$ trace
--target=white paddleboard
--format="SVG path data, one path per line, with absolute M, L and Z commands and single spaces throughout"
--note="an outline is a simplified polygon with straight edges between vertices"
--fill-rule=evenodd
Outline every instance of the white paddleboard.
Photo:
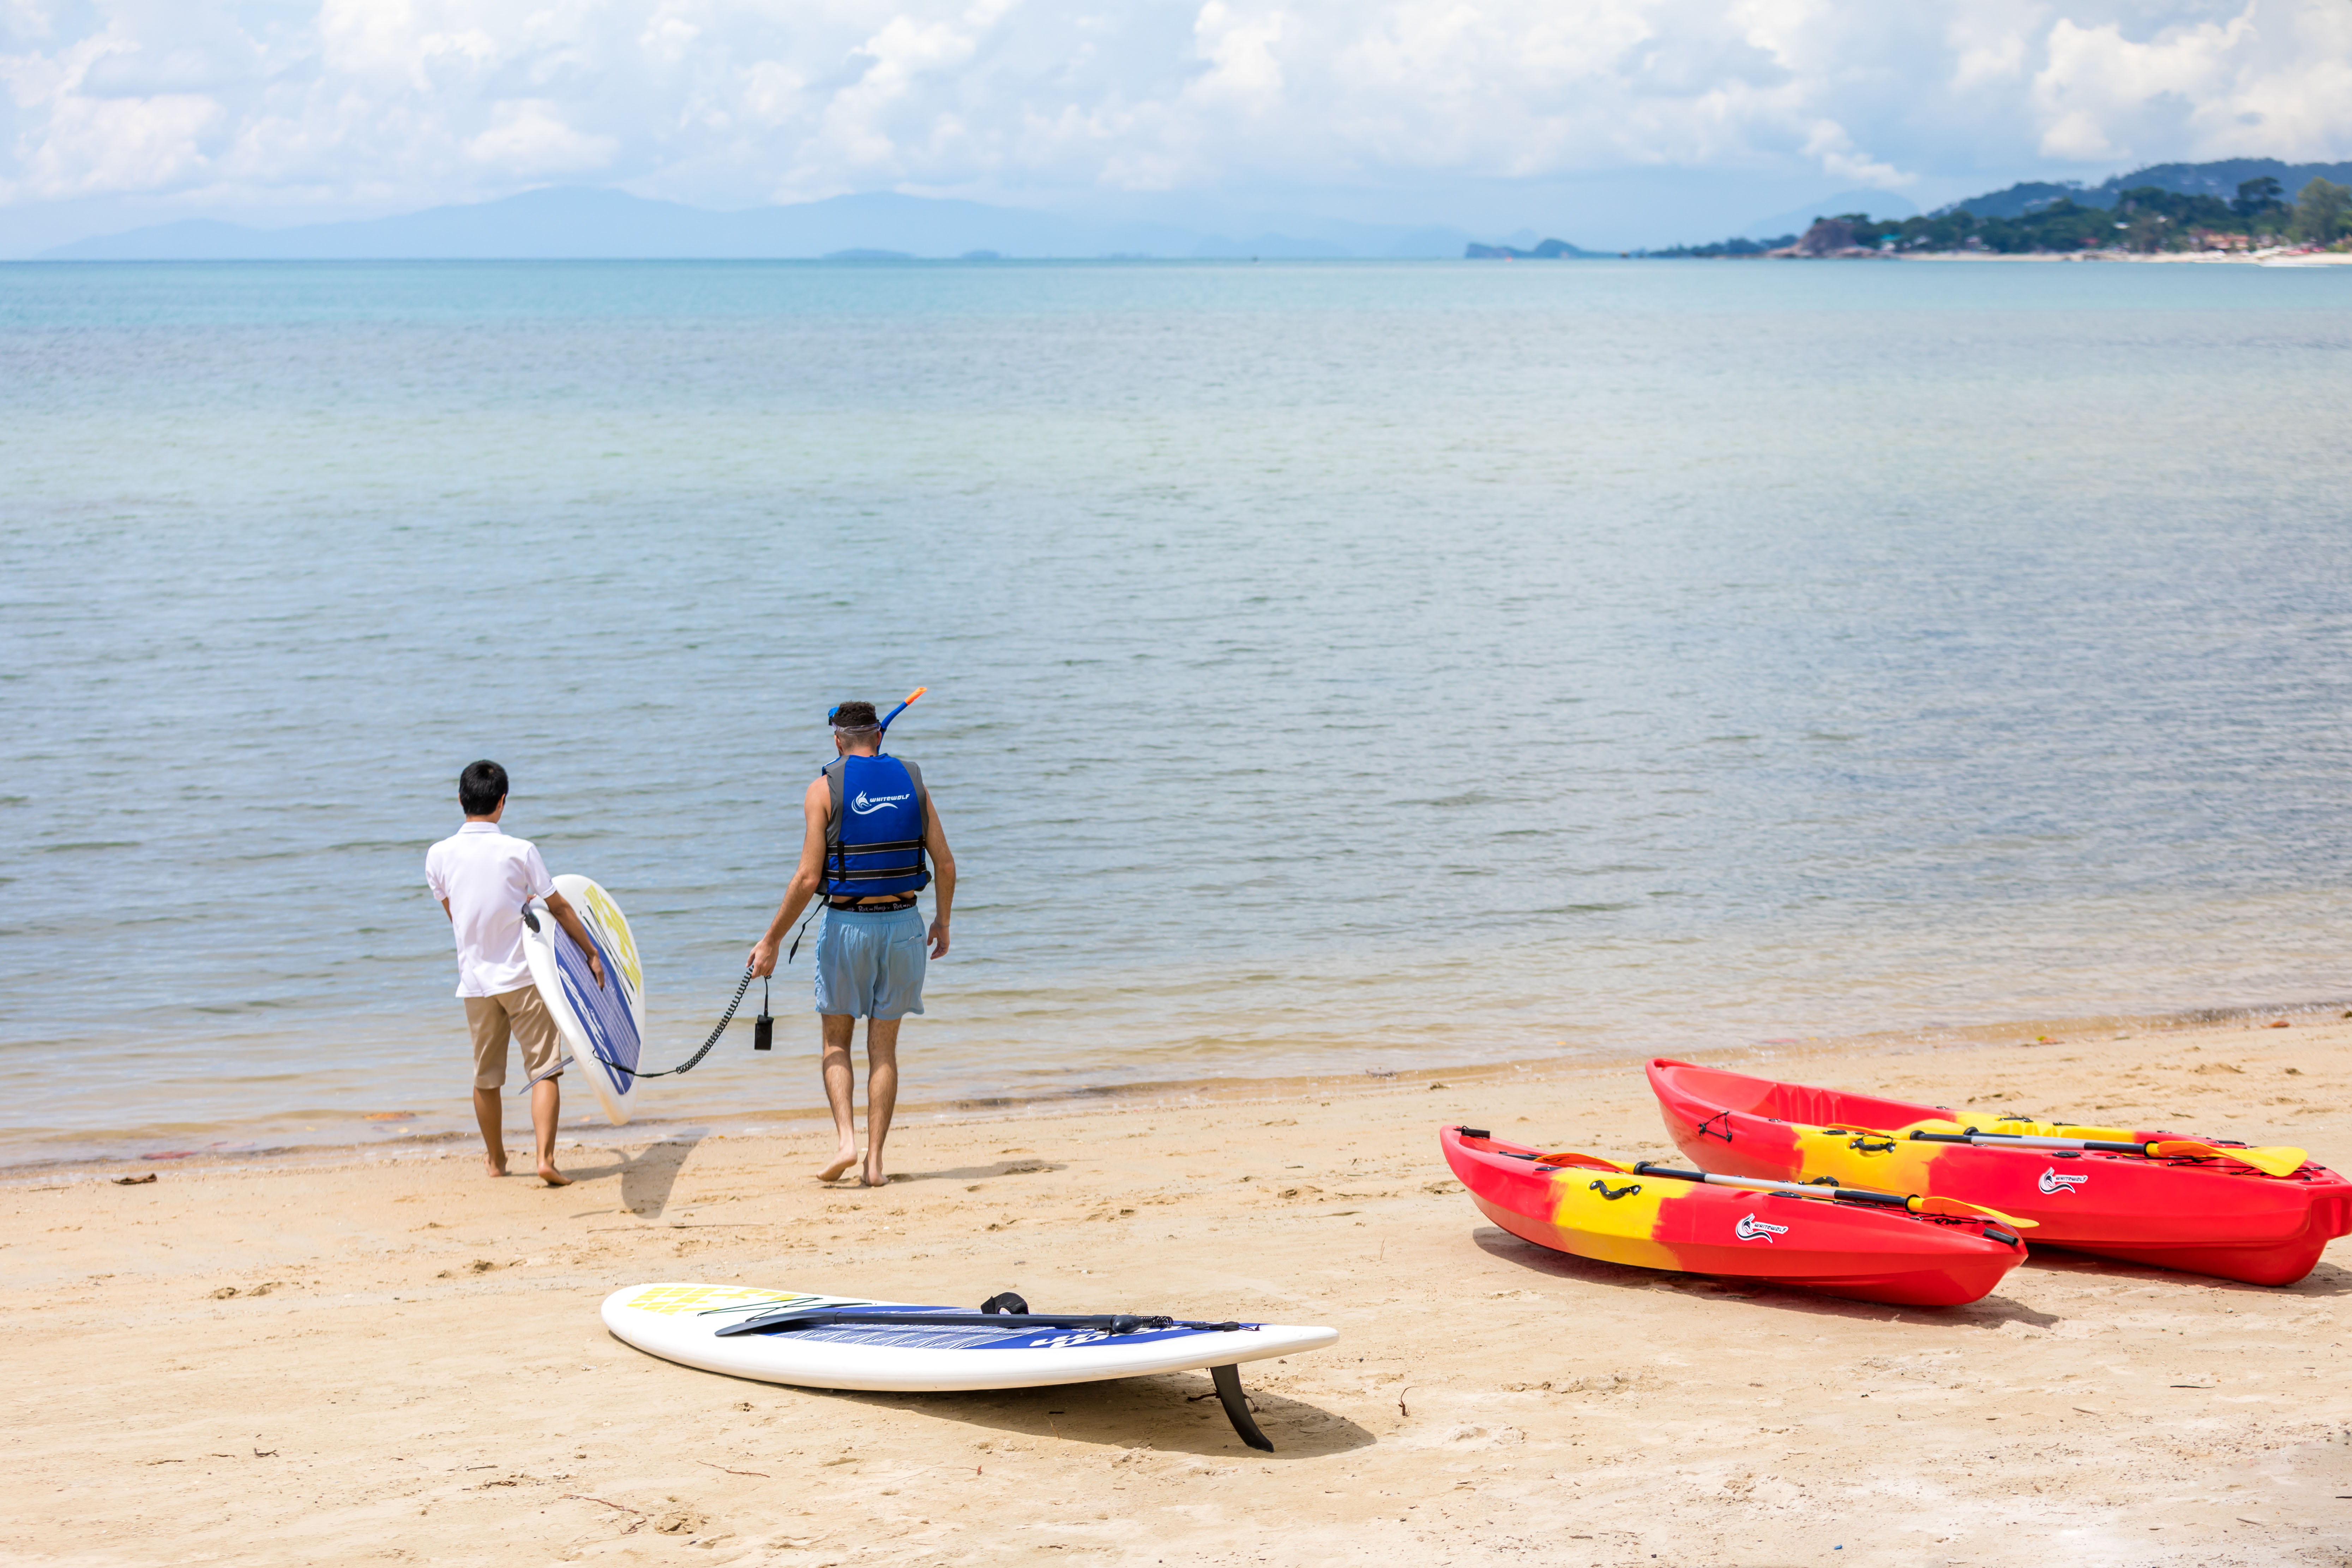
M 1176 1328 L 1117 1334 L 1093 1330 L 991 1326 L 991 1319 L 971 1309 L 929 1307 L 706 1283 L 656 1283 L 618 1289 L 603 1301 L 602 1318 L 612 1333 L 638 1349 L 686 1365 L 749 1379 L 825 1389 L 913 1392 L 943 1392 L 1034 1387 L 1223 1366 L 1324 1348 L 1339 1337 L 1333 1328 L 1249 1323 L 1229 1332 Z M 769 1310 L 866 1307 L 907 1311 L 970 1313 L 971 1324 L 948 1326 L 844 1325 L 718 1337 L 717 1330 Z
M 556 876 L 554 886 L 577 912 L 600 952 L 606 982 L 600 989 L 586 963 L 585 955 L 542 904 L 533 900 L 526 909 L 539 929 L 526 920 L 523 943 L 533 981 L 554 1020 L 573 1068 L 585 1078 L 612 1125 L 625 1124 L 631 1117 L 646 1030 L 643 973 L 634 939 L 621 909 L 597 883 L 578 875 Z

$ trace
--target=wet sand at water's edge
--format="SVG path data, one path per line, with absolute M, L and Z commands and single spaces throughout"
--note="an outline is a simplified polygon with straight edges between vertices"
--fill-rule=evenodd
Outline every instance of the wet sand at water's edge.
M 2043 1251 L 1973 1308 L 1904 1310 L 1581 1262 L 1531 1248 L 1485 1223 L 1442 1165 L 1434 1129 L 1458 1120 L 1530 1142 L 1636 1158 L 1672 1155 L 1638 1068 L 1621 1064 L 1315 1086 L 1292 1098 L 1043 1110 L 903 1127 L 889 1151 L 902 1179 L 875 1193 L 810 1181 L 830 1135 L 712 1135 L 565 1152 L 574 1187 L 480 1179 L 474 1157 L 162 1171 L 152 1184 L 115 1185 L 123 1167 L 49 1173 L 2 1189 L 8 1447 L 0 1560 L 29 1563 L 1316 1563 L 1643 1564 L 2347 1564 L 2352 1543 L 2352 1242 L 2296 1287 L 2254 1288 Z M 1198 1373 L 991 1395 L 829 1394 L 735 1381 L 658 1362 L 609 1338 L 595 1308 L 614 1287 L 667 1278 L 971 1304 L 1009 1288 L 1042 1309 L 1168 1310 L 1338 1326 L 1332 1350 L 1243 1369 L 1276 1454 L 1243 1448 Z M 2298 1016 L 2289 1030 L 2225 1024 L 2132 1037 L 1710 1058 L 1780 1076 L 1985 1110 L 2021 1109 L 2306 1147 L 2325 1163 L 2352 1164 L 2352 1023 Z

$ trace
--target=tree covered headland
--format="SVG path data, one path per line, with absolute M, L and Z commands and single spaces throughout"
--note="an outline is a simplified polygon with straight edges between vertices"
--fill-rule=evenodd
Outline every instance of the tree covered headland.
M 1839 215 L 1829 221 L 1851 231 L 1854 249 L 1897 252 L 1973 250 L 2000 254 L 2063 253 L 2107 248 L 2146 253 L 2268 247 L 2294 243 L 2336 246 L 2352 240 L 2352 190 L 2322 178 L 2311 178 L 2290 205 L 2278 180 L 2266 176 L 2240 183 L 2234 200 L 2143 185 L 2118 192 L 2112 207 L 2081 205 L 2063 195 L 2020 216 L 1982 217 L 1962 207 L 1904 219 L 1873 219 L 1859 214 Z M 1652 253 L 1663 257 L 1724 257 L 1767 254 L 1773 246 L 1743 239 Z

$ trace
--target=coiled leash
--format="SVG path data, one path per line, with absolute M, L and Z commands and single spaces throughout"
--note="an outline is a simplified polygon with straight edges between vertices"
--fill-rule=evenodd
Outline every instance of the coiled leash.
M 719 1020 L 700 1047 L 685 1062 L 674 1068 L 656 1072 L 643 1072 L 613 1061 L 599 1048 L 595 1054 L 599 1062 L 612 1071 L 635 1080 L 684 1074 L 700 1063 L 716 1046 L 734 1016 L 755 974 L 749 964 Z M 762 1012 L 755 1026 L 755 1048 L 767 1049 L 773 1021 L 768 1016 L 766 994 L 764 988 Z M 536 934 L 541 930 L 536 914 L 527 902 L 520 912 L 523 921 Z M 599 962 L 605 961 L 599 946 Z
M 641 1079 L 679 1075 L 690 1070 L 706 1058 L 721 1037 L 740 1005 L 754 975 L 748 964 L 734 994 L 719 1021 L 703 1044 L 690 1058 L 677 1067 L 657 1072 L 640 1072 L 606 1060 L 605 1066 L 632 1079 Z M 765 1013 L 766 1002 L 763 991 L 763 1008 L 760 1025 L 772 1026 Z

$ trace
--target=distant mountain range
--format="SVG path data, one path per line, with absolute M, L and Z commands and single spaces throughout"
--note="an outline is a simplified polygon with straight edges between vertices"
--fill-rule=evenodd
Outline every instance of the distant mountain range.
M 2325 178 L 2336 184 L 2352 184 L 2352 163 L 2289 164 L 2274 159 L 2232 159 L 2202 163 L 2163 163 L 2116 175 L 2093 187 L 2075 183 L 2025 182 L 1997 192 L 1949 204 L 1937 213 L 1966 211 L 1982 218 L 2018 218 L 2048 207 L 2064 198 L 2083 206 L 2112 208 L 2122 191 L 2150 186 L 2184 195 L 2209 195 L 2226 200 L 2235 197 L 2240 183 L 2267 177 L 2278 179 L 2290 205 L 2311 178 Z M 1902 216 L 1909 214 L 1871 213 L 1871 216 Z
M 601 188 L 553 186 L 482 204 L 444 206 L 394 217 L 265 229 L 208 220 L 187 220 L 77 241 L 41 253 L 41 260 L 441 259 L 689 259 L 818 258 L 857 260 L 1098 258 L 1268 258 L 1459 257 L 1472 237 L 1455 228 L 1388 226 L 1307 218 L 1270 230 L 1234 237 L 1153 223 L 1097 223 L 972 202 L 876 193 L 733 212 L 716 212 Z M 1537 236 L 1525 230 L 1506 239 L 1532 244 Z
M 267 228 L 208 220 L 185 220 L 73 242 L 41 252 L 44 260 L 713 259 L 821 258 L 856 261 L 1063 258 L 1575 258 L 1599 254 L 1525 227 L 1511 235 L 1477 237 L 1454 227 L 1368 225 L 1300 216 L 1274 216 L 1228 234 L 1152 222 L 1099 222 L 968 201 L 877 193 L 721 213 L 598 187 L 548 187 L 490 202 L 437 207 L 392 217 Z M 2292 165 L 2266 158 L 2153 165 L 2094 185 L 2032 181 L 1948 205 L 1983 217 L 2017 217 L 2068 198 L 2084 205 L 2111 206 L 2119 192 L 2139 185 L 2231 197 L 2242 180 L 2273 176 L 2292 196 L 2313 176 L 2352 184 L 2352 163 Z M 1862 212 L 1879 218 L 1914 216 L 1916 205 L 1883 191 L 1850 191 L 1746 225 L 1731 246 L 1801 232 L 1814 217 Z

